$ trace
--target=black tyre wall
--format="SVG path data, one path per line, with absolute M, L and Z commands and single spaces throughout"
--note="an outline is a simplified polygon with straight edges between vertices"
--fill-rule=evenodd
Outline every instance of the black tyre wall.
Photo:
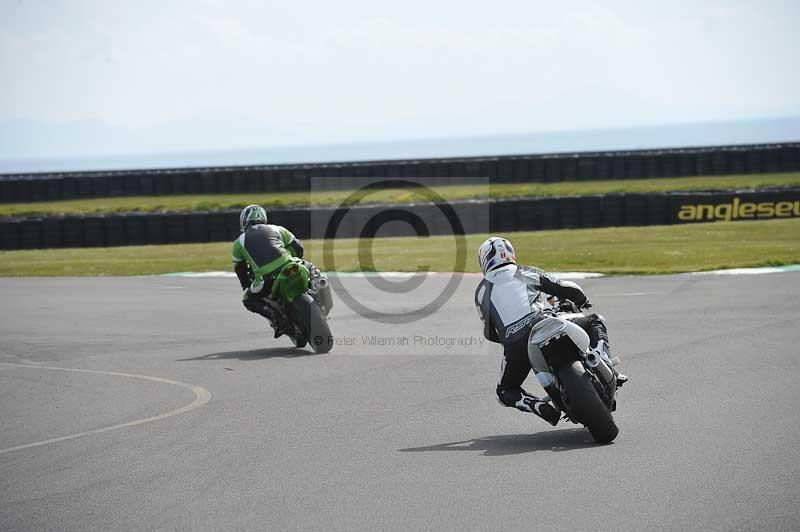
M 751 192 L 622 194 L 559 198 L 532 198 L 495 201 L 454 201 L 449 204 L 466 234 L 491 232 L 498 233 L 566 228 L 657 225 L 725 220 L 724 213 L 744 204 L 791 204 L 791 211 L 750 217 L 731 216 L 731 220 L 798 217 L 799 188 Z M 115 246 L 170 243 L 231 241 L 239 235 L 238 210 L 204 213 L 140 214 L 10 219 L 0 219 L 0 249 Z M 353 207 L 338 228 L 335 238 L 358 238 L 367 226 L 376 224 L 376 215 L 390 211 L 410 213 L 414 221 L 413 228 L 406 223 L 384 224 L 380 236 L 408 236 L 423 228 L 431 235 L 452 235 L 454 229 L 438 208 L 431 204 L 420 203 L 413 205 L 380 206 L 374 205 Z M 285 208 L 270 210 L 270 221 L 290 228 L 300 239 L 322 238 L 336 208 Z M 686 218 L 686 209 L 699 211 L 696 206 L 703 206 L 706 217 Z M 709 207 L 714 211 L 712 219 L 707 216 Z
M 745 173 L 787 172 L 800 170 L 800 143 L 709 147 L 619 152 L 525 155 L 440 159 L 276 165 L 136 170 L 0 174 L 0 203 L 65 199 L 158 194 L 276 192 L 355 188 L 385 176 L 417 180 L 427 185 L 466 184 L 488 180 L 493 183 L 548 182 L 571 180 L 629 179 Z

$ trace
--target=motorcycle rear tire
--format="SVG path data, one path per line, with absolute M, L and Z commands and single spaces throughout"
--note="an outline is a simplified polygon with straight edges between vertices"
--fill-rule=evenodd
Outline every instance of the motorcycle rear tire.
M 615 439 L 619 431 L 610 412 L 599 396 L 591 380 L 591 376 L 580 362 L 575 362 L 569 366 L 565 367 L 558 372 L 558 378 L 567 395 L 572 412 L 570 417 L 586 426 L 595 441 L 599 443 L 609 443 Z
M 330 351 L 333 346 L 333 339 L 327 321 L 319 307 L 309 295 L 304 293 L 297 296 L 290 306 L 293 320 L 297 323 L 314 351 L 319 354 L 326 353 Z

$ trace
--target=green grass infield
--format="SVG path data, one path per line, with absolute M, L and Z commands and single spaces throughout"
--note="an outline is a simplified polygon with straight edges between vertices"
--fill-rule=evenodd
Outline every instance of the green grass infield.
M 727 222 L 682 225 L 564 230 L 509 233 L 503 235 L 512 240 L 517 250 L 519 262 L 555 271 L 590 271 L 611 274 L 657 274 L 744 267 L 780 266 L 800 263 L 800 219 Z M 231 271 L 231 243 L 226 243 L 137 246 L 127 247 L 0 251 L 0 276 L 128 276 L 190 271 Z M 351 271 L 477 271 L 476 248 L 488 234 L 474 234 L 459 238 L 450 236 L 363 239 L 341 239 L 327 242 L 329 255 L 326 261 L 322 240 L 304 241 L 308 258 L 324 270 Z

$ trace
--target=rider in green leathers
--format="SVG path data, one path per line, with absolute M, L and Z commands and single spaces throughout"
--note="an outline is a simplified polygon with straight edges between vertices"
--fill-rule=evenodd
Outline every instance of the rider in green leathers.
M 249 310 L 268 318 L 275 328 L 275 338 L 284 333 L 279 326 L 275 327 L 275 315 L 265 299 L 270 293 L 275 277 L 286 263 L 293 257 L 303 258 L 304 250 L 302 244 L 289 230 L 284 227 L 267 223 L 267 214 L 265 209 L 258 205 L 249 205 L 243 209 L 240 215 L 240 223 L 241 235 L 233 242 L 232 257 L 235 272 L 244 291 L 243 304 Z

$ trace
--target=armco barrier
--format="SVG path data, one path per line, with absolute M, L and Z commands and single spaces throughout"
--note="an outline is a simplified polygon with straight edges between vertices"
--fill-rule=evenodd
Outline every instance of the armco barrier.
M 551 182 L 569 180 L 627 179 L 799 171 L 800 167 L 800 143 L 626 151 L 413 160 L 226 167 L 15 174 L 0 174 L 0 203 L 25 202 L 64 199 L 140 195 L 205 194 L 355 189 L 381 177 L 409 178 L 426 185 L 486 183 Z
M 691 193 L 617 194 L 598 196 L 535 198 L 495 201 L 465 201 L 448 203 L 458 223 L 455 228 L 440 207 L 431 203 L 385 206 L 369 205 L 340 210 L 341 220 L 335 233 L 335 238 L 354 238 L 371 231 L 379 236 L 404 236 L 414 234 L 446 235 L 461 231 L 468 234 L 485 232 L 506 233 L 515 231 L 618 226 L 633 226 L 800 217 L 800 188 L 758 191 Z M 233 240 L 239 233 L 238 210 L 204 213 L 167 213 L 15 219 L 0 219 L 0 249 L 18 249 L 111 246 L 222 241 Z M 289 227 L 299 238 L 322 238 L 337 210 L 333 208 L 271 209 L 271 222 Z

